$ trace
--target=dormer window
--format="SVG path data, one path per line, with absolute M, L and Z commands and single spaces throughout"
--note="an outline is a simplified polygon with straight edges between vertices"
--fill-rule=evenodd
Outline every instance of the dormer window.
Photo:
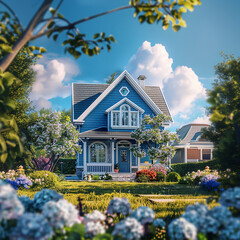
M 120 106 L 119 110 L 115 110 L 111 111 L 112 123 L 113 124 L 111 124 L 113 128 L 135 128 L 139 126 L 139 111 L 132 111 L 130 106 L 126 104 L 124 104 Z

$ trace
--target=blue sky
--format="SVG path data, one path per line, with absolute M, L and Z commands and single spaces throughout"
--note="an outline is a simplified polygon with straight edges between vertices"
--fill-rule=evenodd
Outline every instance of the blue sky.
M 44 38 L 35 41 L 36 45 L 43 46 L 48 50 L 43 59 L 39 60 L 34 68 L 37 72 L 37 79 L 30 97 L 38 107 L 51 107 L 58 110 L 71 108 L 71 82 L 104 83 L 107 77 L 114 72 L 120 72 L 126 69 L 136 78 L 140 73 L 147 76 L 146 84 L 161 86 L 171 111 L 174 118 L 174 123 L 171 129 L 172 130 L 190 122 L 209 122 L 205 114 L 206 100 L 206 90 L 211 88 L 211 84 L 214 79 L 214 65 L 221 61 L 220 51 L 238 56 L 240 52 L 240 20 L 239 15 L 240 1 L 234 0 L 203 0 L 202 5 L 195 8 L 194 12 L 188 13 L 183 17 L 187 20 L 187 28 L 182 28 L 177 34 L 170 28 L 164 32 L 160 24 L 156 25 L 140 24 L 133 16 L 133 10 L 127 10 L 111 14 L 79 25 L 80 31 L 90 36 L 97 32 L 103 31 L 107 34 L 113 34 L 117 41 L 112 47 L 112 52 L 103 51 L 99 56 L 91 57 L 83 56 L 76 60 L 64 53 L 60 43 Z M 65 0 L 60 10 L 65 17 L 72 21 L 120 6 L 127 5 L 129 0 L 87 0 L 83 1 L 77 0 Z M 38 0 L 7 0 L 25 25 L 42 2 Z

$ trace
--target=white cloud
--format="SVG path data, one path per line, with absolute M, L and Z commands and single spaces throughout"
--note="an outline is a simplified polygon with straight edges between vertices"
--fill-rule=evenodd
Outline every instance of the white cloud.
M 48 108 L 50 103 L 48 100 L 55 97 L 61 97 L 65 98 L 71 94 L 71 85 L 69 81 L 71 80 L 72 76 L 79 74 L 79 70 L 76 64 L 71 60 L 66 58 L 62 58 L 49 60 L 46 57 L 44 60 L 40 60 L 37 64 L 32 67 L 36 72 L 36 80 L 32 86 L 32 90 L 30 94 L 30 98 L 36 106 L 42 106 L 46 105 Z
M 33 100 L 32 104 L 35 108 L 37 111 L 38 111 L 43 108 L 46 109 L 50 109 L 52 107 L 51 102 L 46 99 L 42 98 L 40 98 L 36 100 Z
M 189 119 L 189 116 L 186 114 L 180 114 L 180 116 L 179 117 L 183 119 Z
M 211 123 L 208 116 L 204 115 L 206 116 L 201 117 L 197 117 L 192 123 L 198 123 L 207 124 L 211 124 Z
M 158 85 L 162 88 L 164 82 L 172 72 L 172 65 L 173 61 L 169 56 L 169 55 L 164 46 L 160 44 L 156 44 L 152 47 L 150 42 L 145 41 L 142 45 L 138 50 L 136 54 L 132 56 L 126 68 L 136 80 L 139 75 L 144 75 L 147 77 L 147 81 L 146 79 L 148 85 Z
M 157 85 L 161 87 L 165 96 L 171 112 L 173 116 L 179 114 L 186 115 L 191 109 L 195 101 L 206 96 L 205 89 L 200 81 L 198 77 L 192 69 L 188 67 L 184 66 L 178 66 L 174 71 L 172 67 L 173 60 L 169 55 L 164 46 L 160 44 L 156 44 L 152 47 L 150 42 L 145 41 L 142 45 L 138 50 L 136 54 L 132 56 L 126 68 L 133 76 L 136 80 L 139 75 L 144 75 L 147 77 L 146 84 L 149 85 Z

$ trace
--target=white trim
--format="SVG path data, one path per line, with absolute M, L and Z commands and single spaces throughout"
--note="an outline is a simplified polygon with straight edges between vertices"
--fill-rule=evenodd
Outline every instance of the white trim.
M 111 128 L 114 129 L 136 129 L 138 128 L 140 124 L 139 123 L 139 111 L 131 111 L 131 106 L 127 105 L 128 104 L 124 104 L 120 106 L 120 110 L 112 110 L 111 113 Z M 123 110 L 121 109 L 125 106 L 129 107 L 128 108 L 128 125 L 122 125 L 122 114 Z M 137 124 L 136 126 L 132 126 L 131 123 L 131 119 L 132 113 L 137 113 Z M 119 125 L 113 125 L 113 114 L 115 113 L 119 113 Z
M 112 172 L 114 172 L 114 141 L 111 142 L 111 149 L 112 147 L 111 151 L 112 150 L 111 154 L 112 156 L 112 160 L 111 158 L 112 162 Z
M 96 165 L 109 164 L 107 161 L 107 146 L 104 142 L 98 141 L 94 141 L 96 142 L 93 142 L 89 145 L 88 150 L 88 157 L 89 155 L 88 160 L 88 165 L 89 167 L 92 163 L 92 165 Z M 90 149 L 93 144 L 97 144 L 95 143 L 99 143 L 103 145 L 104 145 L 105 149 L 105 162 L 97 162 L 93 163 L 95 162 L 90 162 L 91 155 L 90 153 Z
M 126 97 L 120 100 L 120 101 L 116 103 L 105 111 L 105 113 L 107 113 L 113 110 L 122 104 L 126 102 L 128 104 L 142 113 L 143 113 L 146 111 L 144 110 L 133 102 L 127 98 Z M 117 109 L 116 111 L 118 111 Z
M 125 97 L 126 96 L 128 95 L 130 91 L 126 86 L 122 86 L 119 91 L 120 94 Z M 127 94 L 125 95 L 122 94 L 121 91 L 124 87 L 125 88 L 127 89 Z
M 130 141 L 126 140 L 121 140 L 117 142 L 116 145 L 116 163 L 118 163 L 118 148 L 119 150 L 118 145 L 120 144 L 124 142 L 125 142 L 129 143 L 130 147 L 129 145 L 129 149 L 130 159 L 129 157 L 130 164 L 129 162 L 130 168 L 130 173 L 132 173 L 132 168 L 131 170 L 132 166 L 132 155 L 130 149 L 132 147 L 132 143 Z
M 119 77 L 111 84 L 109 86 L 90 106 L 80 115 L 76 121 L 77 122 L 83 122 L 84 120 L 93 109 L 110 93 L 118 84 L 125 76 L 126 78 L 129 83 L 138 93 L 142 98 L 156 114 L 161 114 L 162 112 L 157 106 L 146 93 L 132 77 L 126 70 L 122 73 L 121 73 Z
M 83 157 L 83 162 L 84 172 L 86 172 L 87 168 L 87 154 L 86 156 L 87 152 L 87 145 L 85 144 L 87 144 L 85 140 L 83 143 L 83 149 L 84 147 L 83 151 L 84 149 L 83 154 L 84 154 Z
M 74 101 L 74 97 L 73 84 L 75 83 L 72 83 L 71 90 L 71 111 L 72 109 L 71 113 L 71 117 L 72 123 L 74 120 L 74 103 L 73 105 Z

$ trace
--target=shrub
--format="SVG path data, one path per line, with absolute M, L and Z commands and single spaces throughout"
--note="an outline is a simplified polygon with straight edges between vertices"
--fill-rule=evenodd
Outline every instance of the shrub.
M 108 173 L 107 172 L 103 175 L 99 176 L 99 179 L 102 180 L 112 180 L 112 176 Z
M 168 182 L 179 182 L 181 178 L 181 176 L 176 172 L 171 172 L 167 175 L 166 180 Z
M 148 169 L 142 169 L 144 170 L 137 171 L 136 174 L 136 179 L 138 179 L 140 175 L 144 175 L 148 176 L 150 181 L 152 181 L 156 180 L 156 177 L 157 175 L 155 171 L 152 171 Z
M 100 180 L 99 175 L 93 175 L 92 180 L 99 180 L 99 178 Z
M 57 182 L 61 181 L 60 180 L 58 176 L 51 172 L 47 171 L 36 171 L 32 173 L 31 172 L 30 176 L 33 180 L 33 187 L 37 186 L 36 185 L 35 183 L 36 181 L 40 181 L 42 182 L 41 187 L 48 188 L 56 186 Z
M 207 161 L 196 163 L 182 163 L 172 164 L 171 167 L 173 170 L 182 176 L 186 175 L 188 172 L 192 172 L 195 171 L 195 172 L 199 170 L 204 170 L 207 165 L 208 167 L 209 165 L 210 169 L 214 169 L 218 170 L 219 168 L 219 164 L 217 160 L 209 160 L 211 161 Z
M 61 162 L 63 162 L 62 165 L 62 174 L 75 174 L 76 172 L 76 159 L 59 159 L 59 160 L 55 169 L 54 172 L 58 172 L 61 173 Z
M 156 180 L 160 182 L 165 182 L 166 178 L 166 175 L 162 172 L 157 172 L 156 175 L 157 173 Z
M 144 174 L 140 174 L 137 179 L 137 182 L 149 182 L 150 181 L 149 176 Z

